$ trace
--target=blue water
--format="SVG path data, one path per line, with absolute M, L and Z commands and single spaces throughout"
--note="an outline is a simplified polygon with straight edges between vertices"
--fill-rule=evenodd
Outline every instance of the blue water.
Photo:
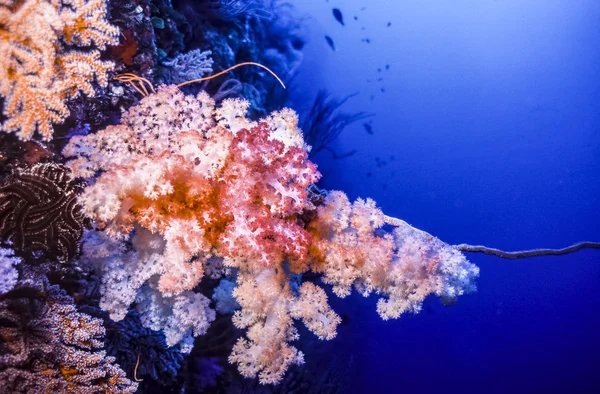
M 600 241 L 600 1 L 570 0 L 534 1 L 505 0 L 397 1 L 319 0 L 295 2 L 298 11 L 309 16 L 305 59 L 297 80 L 302 85 L 295 97 L 296 107 L 306 106 L 322 87 L 339 96 L 360 93 L 345 105 L 345 110 L 372 112 L 373 136 L 366 132 L 361 122 L 348 128 L 335 146 L 340 151 L 359 151 L 348 159 L 334 160 L 326 152 L 317 157 L 327 188 L 345 190 L 351 198 L 373 197 L 388 215 L 395 215 L 451 244 L 471 243 L 511 250 L 545 247 L 560 248 L 582 240 Z M 376 297 L 364 299 L 356 294 L 342 301 L 332 296 L 331 305 L 347 318 L 335 341 L 317 343 L 336 363 L 350 393 L 600 393 L 600 250 L 591 250 L 564 256 L 511 261 L 480 255 L 468 256 L 481 270 L 477 293 L 461 297 L 456 305 L 446 308 L 435 298 L 428 299 L 422 312 L 384 323 L 375 312 Z M 341 8 L 346 24 L 342 27 L 332 16 L 331 7 Z M 338 51 L 332 51 L 323 36 L 331 36 Z

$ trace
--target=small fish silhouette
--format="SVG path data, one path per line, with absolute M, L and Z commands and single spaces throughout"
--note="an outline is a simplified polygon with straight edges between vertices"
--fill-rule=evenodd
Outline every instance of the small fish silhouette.
M 336 49 L 333 41 L 332 38 L 326 35 L 325 38 L 326 41 L 333 51 L 336 51 Z
M 344 25 L 343 16 L 341 12 L 338 8 L 333 8 L 332 11 L 334 17 L 343 27 Z
M 372 128 L 372 124 L 370 123 L 364 123 L 363 126 L 368 134 L 373 135 L 374 133 L 373 129 Z

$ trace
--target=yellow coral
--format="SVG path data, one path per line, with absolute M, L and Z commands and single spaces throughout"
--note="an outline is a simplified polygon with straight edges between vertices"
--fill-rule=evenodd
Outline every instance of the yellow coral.
M 0 95 L 5 96 L 4 115 L 8 118 L 2 126 L 3 131 L 14 132 L 23 140 L 30 140 L 37 129 L 45 140 L 50 140 L 53 133 L 52 124 L 62 122 L 69 114 L 65 101 L 77 96 L 80 91 L 90 96 L 94 95 L 92 82 L 95 78 L 102 87 L 107 85 L 107 73 L 114 66 L 111 62 L 101 61 L 98 48 L 83 52 L 65 49 L 64 44 L 82 46 L 94 44 L 100 49 L 118 42 L 118 29 L 106 22 L 106 8 L 103 0 L 28 0 L 22 1 L 0 0 Z

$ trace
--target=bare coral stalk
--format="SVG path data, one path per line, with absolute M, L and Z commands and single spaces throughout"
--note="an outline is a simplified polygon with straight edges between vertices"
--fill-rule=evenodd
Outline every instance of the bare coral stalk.
M 517 259 L 533 257 L 548 256 L 560 256 L 576 252 L 583 249 L 600 249 L 600 242 L 595 242 L 583 241 L 564 248 L 554 249 L 547 248 L 523 250 L 519 251 L 507 251 L 480 245 L 463 244 L 453 245 L 454 249 L 463 252 L 481 253 L 495 256 L 506 259 Z M 403 226 L 411 226 L 403 220 L 385 215 L 384 220 L 386 224 L 396 227 Z M 422 230 L 414 229 L 420 232 L 425 236 L 433 238 L 433 236 Z
M 600 249 L 600 243 L 596 242 L 580 242 L 564 248 L 556 249 L 535 249 L 516 251 L 510 252 L 479 245 L 461 244 L 452 246 L 457 250 L 465 252 L 471 252 L 482 253 L 492 255 L 506 259 L 517 259 L 544 256 L 558 256 L 572 253 L 584 249 Z

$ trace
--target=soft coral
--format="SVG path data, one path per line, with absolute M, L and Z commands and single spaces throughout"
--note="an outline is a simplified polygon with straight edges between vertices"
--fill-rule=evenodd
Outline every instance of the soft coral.
M 263 122 L 251 128 L 238 131 L 231 145 L 231 162 L 225 169 L 219 181 L 219 201 L 223 214 L 231 216 L 233 220 L 226 228 L 219 241 L 220 250 L 223 255 L 251 259 L 267 266 L 271 266 L 281 263 L 284 258 L 295 262 L 305 261 L 311 237 L 296 221 L 296 215 L 307 206 L 307 187 L 317 181 L 320 176 L 314 164 L 307 160 L 307 151 L 296 146 L 288 146 L 276 139 L 271 139 L 269 125 Z

